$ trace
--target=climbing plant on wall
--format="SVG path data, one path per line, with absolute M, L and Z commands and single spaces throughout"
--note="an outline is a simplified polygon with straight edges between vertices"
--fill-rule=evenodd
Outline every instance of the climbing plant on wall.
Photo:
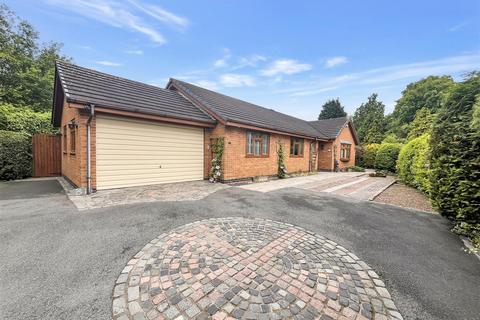
M 224 138 L 222 137 L 221 137 L 213 139 L 212 145 L 211 145 L 213 157 L 211 164 L 210 174 L 210 178 L 209 181 L 213 183 L 217 182 L 221 180 L 222 174 L 222 160 L 224 149 Z
M 285 163 L 285 153 L 283 143 L 279 142 L 278 141 L 277 155 L 278 173 L 278 177 L 282 179 L 287 177 L 287 169 Z

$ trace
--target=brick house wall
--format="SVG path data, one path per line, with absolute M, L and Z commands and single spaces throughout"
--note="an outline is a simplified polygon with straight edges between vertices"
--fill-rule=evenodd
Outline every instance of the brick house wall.
M 337 138 L 335 140 L 334 144 L 336 147 L 336 158 L 339 159 L 339 166 L 341 170 L 343 170 L 347 168 L 355 165 L 355 145 L 354 141 L 355 141 L 350 128 L 348 127 L 344 127 L 341 131 Z M 349 161 L 344 161 L 340 160 L 340 154 L 341 150 L 341 141 L 347 141 L 351 143 L 350 152 L 350 156 Z
M 72 182 L 76 187 L 87 188 L 87 132 L 86 125 L 89 115 L 82 110 L 79 109 L 80 105 L 76 105 L 71 103 L 64 103 L 60 128 L 62 135 L 62 175 Z M 92 182 L 92 188 L 95 189 L 96 185 L 96 166 L 95 157 L 96 153 L 95 142 L 95 116 L 91 122 L 91 158 Z M 78 125 L 75 131 L 75 152 L 71 153 L 71 132 L 67 124 L 73 119 Z M 64 135 L 64 126 L 67 125 L 67 136 Z M 64 151 L 64 142 L 65 138 L 67 147 Z
M 268 176 L 277 174 L 277 148 L 278 142 L 283 143 L 285 152 L 285 164 L 289 173 L 298 172 L 308 172 L 310 166 L 309 161 L 310 147 L 310 143 L 314 142 L 313 147 L 315 148 L 316 144 L 314 140 L 304 139 L 304 150 L 303 157 L 290 157 L 290 136 L 277 134 L 269 134 L 269 157 L 247 157 L 247 130 L 242 128 L 232 127 L 226 127 L 220 124 L 213 129 L 206 129 L 205 138 L 205 177 L 208 177 L 212 158 L 210 142 L 212 138 L 220 137 L 224 137 L 225 144 L 223 162 L 224 180 L 231 180 L 242 179 L 260 176 Z
M 223 162 L 224 180 L 231 180 L 242 179 L 260 176 L 269 176 L 277 174 L 277 147 L 279 142 L 284 145 L 286 166 L 289 173 L 310 171 L 310 147 L 317 153 L 317 170 L 333 171 L 333 150 L 336 145 L 336 157 L 340 159 L 340 146 L 342 140 L 352 141 L 350 162 L 340 162 L 340 169 L 346 168 L 355 164 L 355 147 L 352 132 L 347 128 L 343 128 L 340 134 L 335 141 L 323 142 L 317 142 L 311 139 L 304 139 L 304 148 L 303 157 L 290 157 L 290 142 L 291 136 L 269 133 L 269 157 L 247 157 L 246 152 L 247 144 L 246 129 L 219 124 L 213 128 L 204 129 L 204 178 L 208 178 L 212 159 L 211 148 L 211 138 L 224 137 L 225 143 Z M 62 116 L 60 129 L 62 133 L 62 174 L 78 187 L 87 188 L 87 183 L 87 156 L 86 125 L 89 115 L 81 109 L 82 106 L 65 102 Z M 96 122 L 94 117 L 91 123 L 92 129 L 91 134 L 92 188 L 96 189 Z M 73 119 L 78 125 L 75 131 L 76 139 L 75 153 L 70 152 L 70 131 L 67 125 L 67 138 L 63 134 L 63 126 Z M 67 141 L 67 150 L 63 146 L 65 137 Z
M 325 171 L 330 171 L 334 170 L 334 159 L 339 159 L 339 166 L 341 170 L 345 170 L 347 168 L 355 165 L 355 141 L 351 129 L 348 127 L 343 127 L 340 133 L 334 141 L 324 142 L 319 142 L 318 170 Z M 341 151 L 341 141 L 347 141 L 351 142 L 350 157 L 349 161 L 340 161 Z

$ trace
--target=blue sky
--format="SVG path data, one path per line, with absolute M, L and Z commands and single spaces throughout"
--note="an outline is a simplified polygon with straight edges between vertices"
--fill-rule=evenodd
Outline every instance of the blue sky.
M 40 33 L 42 41 L 55 41 L 64 43 L 64 53 L 72 58 L 76 64 L 131 79 L 163 87 L 171 76 L 308 120 L 316 118 L 323 103 L 330 98 L 339 98 L 350 115 L 374 91 L 385 104 L 387 112 L 392 111 L 396 101 L 407 84 L 427 76 L 448 74 L 458 79 L 466 72 L 480 69 L 480 0 L 437 1 L 259 1 L 253 0 L 231 1 L 164 1 L 132 0 L 120 1 L 98 0 L 24 0 L 5 2 L 21 17 L 31 22 Z

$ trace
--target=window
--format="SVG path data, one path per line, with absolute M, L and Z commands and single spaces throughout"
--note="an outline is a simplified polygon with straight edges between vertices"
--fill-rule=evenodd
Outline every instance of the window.
M 323 152 L 325 145 L 324 144 L 320 144 L 320 150 L 322 150 Z
M 63 152 L 66 153 L 67 153 L 67 127 L 65 124 L 63 127 Z
M 73 125 L 70 129 L 70 154 L 75 154 L 76 150 L 76 127 L 74 126 Z
M 268 157 L 269 153 L 269 135 L 264 133 L 249 131 L 247 131 L 247 156 L 254 157 Z
M 304 145 L 304 139 L 300 138 L 296 138 L 292 137 L 291 139 L 290 148 L 290 156 L 293 157 L 303 157 Z
M 351 145 L 350 144 L 346 144 L 342 143 L 341 145 L 340 156 L 341 160 L 347 161 L 350 160 Z

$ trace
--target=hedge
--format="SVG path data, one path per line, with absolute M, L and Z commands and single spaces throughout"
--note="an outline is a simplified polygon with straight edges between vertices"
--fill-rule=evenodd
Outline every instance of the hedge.
M 51 116 L 50 112 L 36 112 L 27 107 L 15 107 L 9 104 L 0 104 L 0 130 L 20 132 L 25 132 L 30 134 L 41 133 L 49 133 L 57 131 L 52 125 L 50 120 Z
M 456 221 L 456 231 L 470 236 L 479 247 L 480 245 L 480 129 L 475 123 L 474 105 L 480 94 L 480 74 L 476 73 L 454 87 L 445 104 L 440 110 L 433 124 L 431 142 L 431 195 L 432 201 L 442 214 Z
M 406 183 L 406 184 L 417 188 L 428 194 L 430 191 L 430 184 L 429 177 L 430 173 L 429 164 L 429 141 L 430 137 L 427 133 L 421 136 L 412 140 L 402 147 L 397 162 L 397 171 L 398 177 Z
M 374 168 L 375 166 L 375 160 L 380 144 L 368 144 L 363 147 L 363 166 L 366 168 Z
M 375 159 L 375 169 L 383 170 L 391 172 L 395 172 L 396 168 L 396 162 L 402 145 L 398 143 L 382 143 L 379 147 Z
M 25 133 L 0 130 L 0 180 L 12 180 L 25 178 L 31 176 L 32 168 L 31 143 L 31 137 Z

